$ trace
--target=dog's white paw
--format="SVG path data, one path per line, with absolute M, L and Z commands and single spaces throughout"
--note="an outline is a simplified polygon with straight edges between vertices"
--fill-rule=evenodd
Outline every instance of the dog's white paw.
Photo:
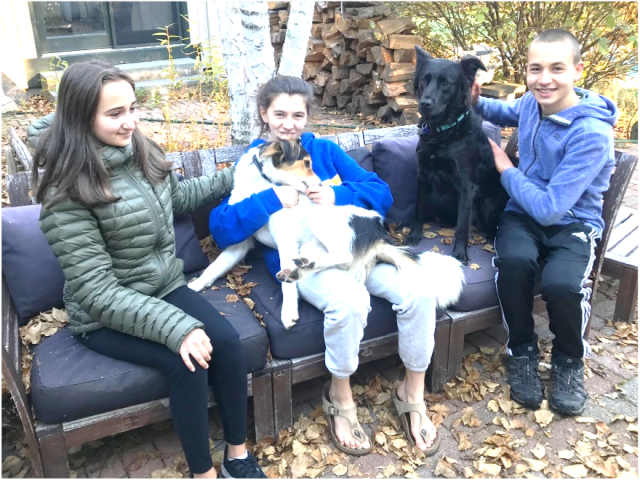
M 276 274 L 276 278 L 282 282 L 292 283 L 300 279 L 300 271 L 296 268 L 284 268 Z
M 293 259 L 293 262 L 298 268 L 303 269 L 311 269 L 315 267 L 315 262 L 312 261 L 306 257 L 302 256 Z
M 281 313 L 281 319 L 283 324 L 286 329 L 289 329 L 294 326 L 297 322 L 299 318 L 298 308 L 287 308 L 283 303 L 283 307 Z
M 187 285 L 190 289 L 194 291 L 199 292 L 205 289 L 210 286 L 202 277 L 201 277 L 197 279 L 187 284 Z

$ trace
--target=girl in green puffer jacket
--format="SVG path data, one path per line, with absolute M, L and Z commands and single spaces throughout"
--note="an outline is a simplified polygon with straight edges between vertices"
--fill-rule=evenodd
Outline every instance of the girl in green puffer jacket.
M 265 477 L 256 460 L 246 449 L 247 391 L 245 363 L 238 335 L 232 326 L 201 296 L 187 287 L 182 272 L 182 261 L 176 258 L 173 216 L 188 212 L 229 194 L 233 183 L 231 169 L 219 170 L 212 176 L 178 182 L 158 145 L 139 132 L 133 80 L 118 69 L 103 62 L 92 61 L 73 65 L 66 70 L 60 84 L 56 114 L 35 126 L 41 130 L 34 158 L 33 182 L 37 185 L 36 200 L 42 203 L 40 225 L 63 270 L 66 281 L 64 297 L 72 329 L 86 346 L 97 352 L 117 359 L 158 369 L 169 377 L 171 413 L 191 472 L 195 477 L 216 478 L 209 449 L 207 395 L 210 384 L 219 405 L 227 444 L 222 470 L 224 476 L 239 478 Z M 38 176 L 38 168 L 44 169 L 44 175 Z

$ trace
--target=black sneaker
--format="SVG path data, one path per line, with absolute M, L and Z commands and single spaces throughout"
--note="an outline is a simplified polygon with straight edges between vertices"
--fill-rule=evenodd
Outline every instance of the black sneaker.
M 247 457 L 243 459 L 239 459 L 229 460 L 227 456 L 227 449 L 225 446 L 224 456 L 224 460 L 221 466 L 221 470 L 223 478 L 267 478 L 261 467 L 259 466 L 258 461 L 251 453 L 247 451 Z
M 585 410 L 586 406 L 587 395 L 584 385 L 584 366 L 581 359 L 564 356 L 558 358 L 552 357 L 552 387 L 549 402 L 551 408 L 559 413 L 567 415 L 579 415 Z
M 520 352 L 514 352 L 517 356 L 510 356 L 508 364 L 509 372 L 509 381 L 511 398 L 518 403 L 528 408 L 538 409 L 543 399 L 542 386 L 540 378 L 537 369 L 539 362 L 539 353 L 531 347 L 527 347 L 529 351 L 523 354 Z

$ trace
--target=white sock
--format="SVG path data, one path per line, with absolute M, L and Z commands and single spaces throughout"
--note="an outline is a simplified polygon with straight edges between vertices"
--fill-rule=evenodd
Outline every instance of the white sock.
M 232 458 L 228 456 L 227 458 L 229 461 L 246 459 L 248 456 L 248 451 L 246 450 L 243 455 L 236 457 L 235 457 Z

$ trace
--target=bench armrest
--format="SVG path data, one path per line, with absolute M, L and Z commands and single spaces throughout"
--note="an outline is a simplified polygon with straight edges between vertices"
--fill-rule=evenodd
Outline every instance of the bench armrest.
M 2 376 L 16 406 L 24 431 L 36 477 L 43 478 L 44 474 L 41 460 L 39 444 L 35 432 L 35 420 L 33 416 L 29 398 L 22 380 L 22 345 L 18 328 L 19 327 L 17 310 L 10 296 L 6 282 L 3 275 L 2 282 L 2 326 L 3 338 L 2 361 Z

